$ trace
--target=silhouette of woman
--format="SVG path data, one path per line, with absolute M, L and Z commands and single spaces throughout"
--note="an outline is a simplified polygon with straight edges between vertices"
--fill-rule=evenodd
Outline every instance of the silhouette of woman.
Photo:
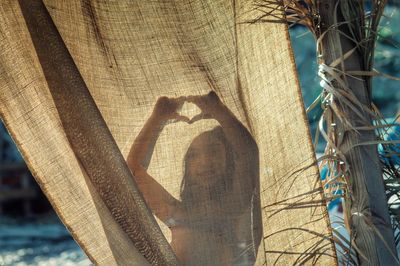
M 211 91 L 208 95 L 173 98 L 163 97 L 159 98 L 150 117 L 135 140 L 128 156 L 127 163 L 133 173 L 134 178 L 148 205 L 157 217 L 170 228 L 172 235 L 171 245 L 179 261 L 184 265 L 250 265 L 254 264 L 262 234 L 259 193 L 259 162 L 257 145 L 247 130 L 221 101 L 215 93 Z M 180 200 L 176 199 L 146 172 L 157 140 L 167 121 L 175 119 L 189 123 L 195 122 L 200 119 L 216 119 L 220 125 L 213 129 L 202 133 L 193 140 L 184 157 L 184 172 L 181 184 Z M 201 114 L 190 119 L 177 113 L 185 101 L 193 103 L 200 108 Z

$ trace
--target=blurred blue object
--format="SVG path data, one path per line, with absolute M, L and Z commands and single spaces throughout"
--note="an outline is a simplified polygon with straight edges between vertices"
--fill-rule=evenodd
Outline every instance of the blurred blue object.
M 329 201 L 327 208 L 328 208 L 328 211 L 332 211 L 341 205 L 342 201 L 342 198 L 336 198 L 336 199 Z M 323 167 L 320 172 L 321 179 L 322 181 L 326 179 L 329 174 L 329 170 L 327 167 Z M 334 192 L 334 195 L 343 195 L 343 191 L 342 190 L 338 190 Z
M 395 143 L 390 145 L 386 145 L 385 148 L 380 144 L 378 147 L 379 154 L 380 154 L 383 161 L 387 164 L 400 165 L 400 143 Z M 390 128 L 384 137 L 384 140 L 389 141 L 400 141 L 400 124 L 396 124 L 396 125 Z
M 8 133 L 4 125 L 0 121 L 0 163 L 21 162 L 23 162 L 23 159 L 16 147 L 13 140 L 12 139 Z
M 0 265 L 59 265 L 88 266 L 93 265 L 72 238 L 67 230 L 60 222 L 54 214 L 44 219 L 13 219 L 0 216 Z

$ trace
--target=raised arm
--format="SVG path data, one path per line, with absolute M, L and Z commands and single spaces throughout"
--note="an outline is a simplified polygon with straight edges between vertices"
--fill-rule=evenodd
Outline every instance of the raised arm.
M 183 98 L 173 98 L 161 97 L 158 100 L 151 115 L 134 141 L 127 158 L 127 163 L 133 174 L 134 178 L 147 203 L 154 213 L 158 217 L 163 221 L 168 218 L 170 212 L 170 208 L 179 202 L 171 195 L 152 177 L 146 172 L 149 165 L 154 149 L 155 144 L 161 132 L 166 124 L 169 120 L 189 121 L 189 119 L 178 114 L 178 111 L 182 105 L 185 99 Z
M 234 115 L 220 100 L 214 92 L 210 92 L 209 94 L 201 96 L 189 96 L 187 100 L 197 105 L 203 112 L 191 120 L 192 123 L 198 119 L 210 118 L 215 119 L 220 123 L 226 138 L 234 150 L 234 159 L 235 169 L 233 178 L 234 182 L 233 198 L 232 199 L 235 203 L 235 211 L 239 211 L 239 215 L 235 221 L 235 233 L 236 237 L 246 248 L 241 251 L 240 258 L 244 261 L 255 261 L 258 249 L 262 236 L 261 208 L 259 194 L 259 156 L 257 144 L 249 132 Z
M 233 148 L 234 152 L 235 168 L 235 172 L 234 177 L 236 181 L 237 189 L 248 190 L 245 194 L 249 194 L 250 197 L 252 192 L 259 182 L 259 166 L 258 168 L 259 161 L 257 144 L 256 143 L 248 131 L 234 115 L 220 100 L 215 92 L 210 92 L 209 94 L 200 96 L 188 96 L 187 101 L 194 103 L 201 109 L 202 113 L 191 120 L 193 122 L 199 119 L 209 118 L 216 119 L 220 124 L 224 132 L 226 138 Z

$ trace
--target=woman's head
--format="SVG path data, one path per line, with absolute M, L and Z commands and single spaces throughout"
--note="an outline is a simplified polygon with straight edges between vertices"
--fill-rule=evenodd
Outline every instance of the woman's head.
M 210 192 L 210 198 L 212 199 L 230 190 L 232 186 L 232 177 L 234 169 L 233 152 L 231 146 L 227 140 L 221 127 L 219 126 L 211 130 L 202 133 L 195 138 L 190 145 L 184 159 L 184 176 L 181 185 L 181 197 L 182 201 L 188 201 L 195 203 L 194 195 L 199 194 L 195 192 L 206 189 Z

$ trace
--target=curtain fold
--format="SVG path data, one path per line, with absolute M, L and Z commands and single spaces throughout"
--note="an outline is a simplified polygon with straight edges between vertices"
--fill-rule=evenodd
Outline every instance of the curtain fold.
M 0 114 L 38 182 L 64 223 L 93 262 L 102 265 L 143 265 L 147 262 L 162 265 L 175 265 L 176 259 L 168 243 L 176 237 L 165 222 L 152 216 L 124 160 L 160 97 L 200 96 L 214 91 L 224 105 L 252 136 L 258 147 L 259 157 L 259 186 L 263 231 L 257 254 L 256 265 L 275 263 L 282 264 L 298 264 L 316 262 L 326 265 L 336 264 L 335 253 L 310 136 L 286 26 L 282 24 L 266 24 L 248 23 L 261 14 L 254 7 L 252 1 L 239 0 L 197 1 L 119 1 L 81 0 L 67 1 L 45 0 L 42 7 L 40 1 L 18 1 L 6 0 L 0 6 Z M 172 123 L 165 126 L 158 139 L 147 172 L 175 198 L 179 199 L 186 155 L 196 137 L 218 125 L 216 121 L 202 120 L 192 124 Z M 186 102 L 180 113 L 192 117 L 199 113 L 199 108 Z

